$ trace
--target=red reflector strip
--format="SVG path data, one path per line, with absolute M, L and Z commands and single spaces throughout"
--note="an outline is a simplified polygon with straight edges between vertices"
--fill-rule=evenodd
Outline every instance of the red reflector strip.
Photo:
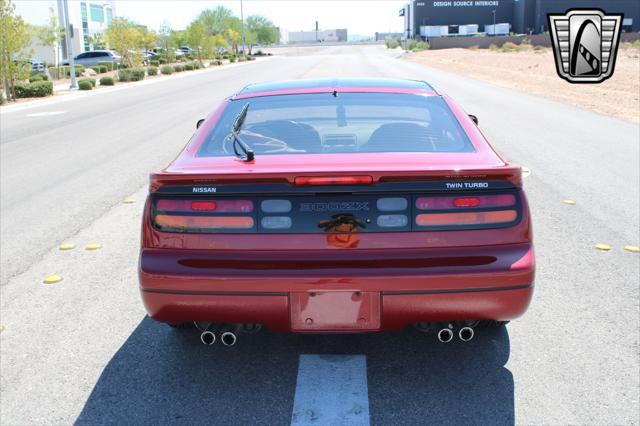
M 373 180 L 372 176 L 336 176 L 332 177 L 296 177 L 294 180 L 295 185 L 301 186 L 306 185 L 345 185 L 372 184 Z
M 252 217 L 234 216 L 183 216 L 161 215 L 156 215 L 155 220 L 156 224 L 162 228 L 185 229 L 250 229 L 254 227 L 254 221 Z
M 495 195 L 485 195 L 469 197 L 420 197 L 416 199 L 416 207 L 421 210 L 437 210 L 463 208 L 475 208 L 505 207 L 514 205 L 516 201 L 514 194 L 499 194 Z
M 480 212 L 448 213 L 436 213 L 420 214 L 416 216 L 416 224 L 420 226 L 442 226 L 467 225 L 508 223 L 514 221 L 517 217 L 517 212 L 514 210 L 505 210 L 503 211 Z
M 216 203 L 212 201 L 201 201 L 197 202 L 191 202 L 191 210 L 196 211 L 212 211 L 216 210 Z
M 163 199 L 157 201 L 156 206 L 157 210 L 171 212 L 213 211 L 218 212 L 237 213 L 252 212 L 254 207 L 253 202 L 249 200 L 206 200 L 208 201 L 200 200 Z

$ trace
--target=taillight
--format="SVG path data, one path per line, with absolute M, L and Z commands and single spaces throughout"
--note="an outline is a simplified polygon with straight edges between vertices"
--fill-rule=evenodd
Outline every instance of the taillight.
M 154 223 L 161 231 L 178 232 L 222 232 L 255 230 L 254 203 L 250 200 L 243 200 L 221 199 L 211 200 L 170 198 L 170 199 L 156 199 L 153 219 Z
M 415 226 L 428 228 L 469 227 L 479 226 L 506 225 L 514 222 L 518 219 L 517 200 L 515 194 L 491 194 L 487 195 L 481 195 L 417 197 L 414 202 L 417 210 L 415 218 Z
M 190 216 L 168 215 L 159 214 L 155 216 L 155 221 L 158 226 L 162 228 L 168 228 L 178 230 L 209 230 L 232 229 L 251 229 L 254 225 L 254 221 L 253 217 L 239 216 Z
M 161 211 L 176 212 L 193 212 L 204 211 L 230 213 L 239 213 L 252 212 L 254 207 L 252 201 L 248 200 L 227 200 L 205 201 L 193 200 L 171 199 L 161 199 L 157 201 L 156 208 Z
M 517 217 L 517 212 L 514 210 L 502 210 L 500 211 L 478 212 L 442 213 L 424 213 L 416 216 L 416 224 L 420 226 L 444 226 L 467 225 L 482 225 L 506 223 L 513 222 Z
M 511 206 L 515 204 L 516 200 L 514 194 L 496 194 L 494 195 L 463 196 L 431 197 L 418 197 L 416 200 L 416 207 L 420 210 L 440 210 L 464 208 L 482 208 L 505 207 Z
M 372 176 L 330 176 L 328 177 L 295 177 L 294 182 L 296 186 L 315 185 L 362 185 L 364 184 L 369 185 L 373 183 L 373 179 Z

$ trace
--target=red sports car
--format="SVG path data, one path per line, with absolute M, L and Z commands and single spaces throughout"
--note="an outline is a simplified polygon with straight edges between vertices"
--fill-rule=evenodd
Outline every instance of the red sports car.
M 250 85 L 226 100 L 204 120 L 180 155 L 165 169 L 151 175 L 150 191 L 144 212 L 139 270 L 142 299 L 151 318 L 174 325 L 195 324 L 201 329 L 203 343 L 212 344 L 218 334 L 224 344 L 235 344 L 237 330 L 267 329 L 284 332 L 371 332 L 399 330 L 413 324 L 418 330 L 435 332 L 441 342 L 472 339 L 477 324 L 501 324 L 523 314 L 531 301 L 534 279 L 534 258 L 531 219 L 522 184 L 520 167 L 506 162 L 492 148 L 477 127 L 477 118 L 467 115 L 454 101 L 425 82 L 402 80 L 340 79 L 296 81 Z

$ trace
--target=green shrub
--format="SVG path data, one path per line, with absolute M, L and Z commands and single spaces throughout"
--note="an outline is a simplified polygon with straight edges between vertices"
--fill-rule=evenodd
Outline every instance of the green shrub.
M 395 48 L 399 47 L 399 42 L 395 39 L 389 39 L 391 40 L 386 40 L 386 42 L 385 43 L 387 48 L 392 49 L 397 49 Z
M 149 61 L 150 65 L 156 67 L 158 67 L 160 64 L 160 60 L 156 59 L 153 59 Z
M 253 61 L 256 60 L 255 56 L 250 55 L 245 58 L 249 61 Z
M 107 66 L 103 65 L 96 65 L 90 68 L 99 74 L 104 73 L 106 73 L 108 70 Z
M 229 59 L 230 62 L 232 63 L 236 62 L 236 57 L 234 56 L 230 56 Z
M 210 63 L 210 66 L 219 66 L 223 64 L 224 63 L 220 60 L 215 60 Z
M 158 68 L 155 66 L 151 66 L 147 67 L 147 74 L 150 76 L 159 74 L 158 73 Z
M 108 71 L 112 71 L 114 68 L 114 63 L 109 61 L 101 61 L 103 62 L 99 62 L 95 65 L 100 66 L 105 66 L 107 70 Z
M 90 81 L 86 80 L 81 80 L 80 82 L 79 80 L 78 86 L 79 90 L 92 90 L 93 88 L 93 86 Z
M 160 57 L 158 60 L 158 64 L 161 65 L 161 64 L 165 64 L 167 63 L 167 59 L 163 57 Z
M 173 65 L 175 66 L 173 67 L 175 72 L 183 72 L 185 70 L 184 65 L 178 64 L 177 65 Z
M 96 78 L 86 77 L 78 80 L 78 84 L 81 82 L 86 81 L 90 83 L 92 87 L 95 87 L 96 85 Z
M 101 86 L 112 86 L 116 83 L 115 82 L 114 78 L 109 76 L 104 76 L 106 77 L 102 77 L 99 81 Z
M 44 80 L 42 75 L 41 74 L 38 74 L 34 75 L 29 78 L 29 82 L 31 83 L 39 81 L 43 81 Z
M 217 54 L 214 59 L 218 60 L 222 60 L 223 59 L 223 55 L 219 54 Z
M 493 51 L 499 51 L 499 47 L 495 44 L 490 44 L 489 49 Z
M 167 65 L 161 67 L 160 72 L 164 75 L 168 75 L 172 74 L 175 70 L 173 66 Z
M 15 86 L 15 93 L 17 98 L 42 97 L 48 96 L 53 94 L 53 83 L 50 81 L 38 81 L 31 83 L 17 83 Z
M 538 45 L 537 45 L 533 48 L 535 53 L 542 53 L 546 51 L 547 50 L 546 47 Z
M 519 49 L 518 45 L 512 42 L 505 42 L 502 46 L 502 51 L 507 52 L 511 52 L 518 51 Z
M 63 77 L 70 77 L 70 66 L 64 66 L 60 67 L 60 75 Z M 76 72 L 75 74 L 76 76 L 80 76 L 84 71 L 85 70 L 84 66 L 80 65 L 76 65 L 75 68 Z
M 122 69 L 118 71 L 118 80 L 123 82 L 130 81 L 138 81 L 143 80 L 146 74 L 145 68 L 130 68 L 126 69 Z
M 184 70 L 190 71 L 195 69 L 195 67 L 194 63 L 190 62 L 184 65 Z
M 197 70 L 198 69 L 200 69 L 204 67 L 203 63 L 199 62 L 200 61 L 196 61 L 192 64 L 194 64 L 194 68 Z
M 237 62 L 245 62 L 247 60 L 245 56 L 241 55 L 242 56 L 239 56 L 237 60 L 239 61 Z
M 405 47 L 404 45 L 405 50 L 409 50 L 410 51 L 414 49 L 416 47 L 417 41 L 413 39 L 410 39 L 405 42 Z
M 410 50 L 415 51 L 421 51 L 430 49 L 430 44 L 424 41 L 419 41 L 421 42 L 417 42 L 413 48 Z

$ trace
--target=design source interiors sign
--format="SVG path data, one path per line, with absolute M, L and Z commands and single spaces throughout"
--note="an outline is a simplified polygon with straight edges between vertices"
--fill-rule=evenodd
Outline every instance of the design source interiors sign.
M 498 7 L 500 2 L 501 1 L 495 0 L 486 0 L 464 1 L 433 1 L 433 7 Z M 420 6 L 419 1 L 417 6 Z

